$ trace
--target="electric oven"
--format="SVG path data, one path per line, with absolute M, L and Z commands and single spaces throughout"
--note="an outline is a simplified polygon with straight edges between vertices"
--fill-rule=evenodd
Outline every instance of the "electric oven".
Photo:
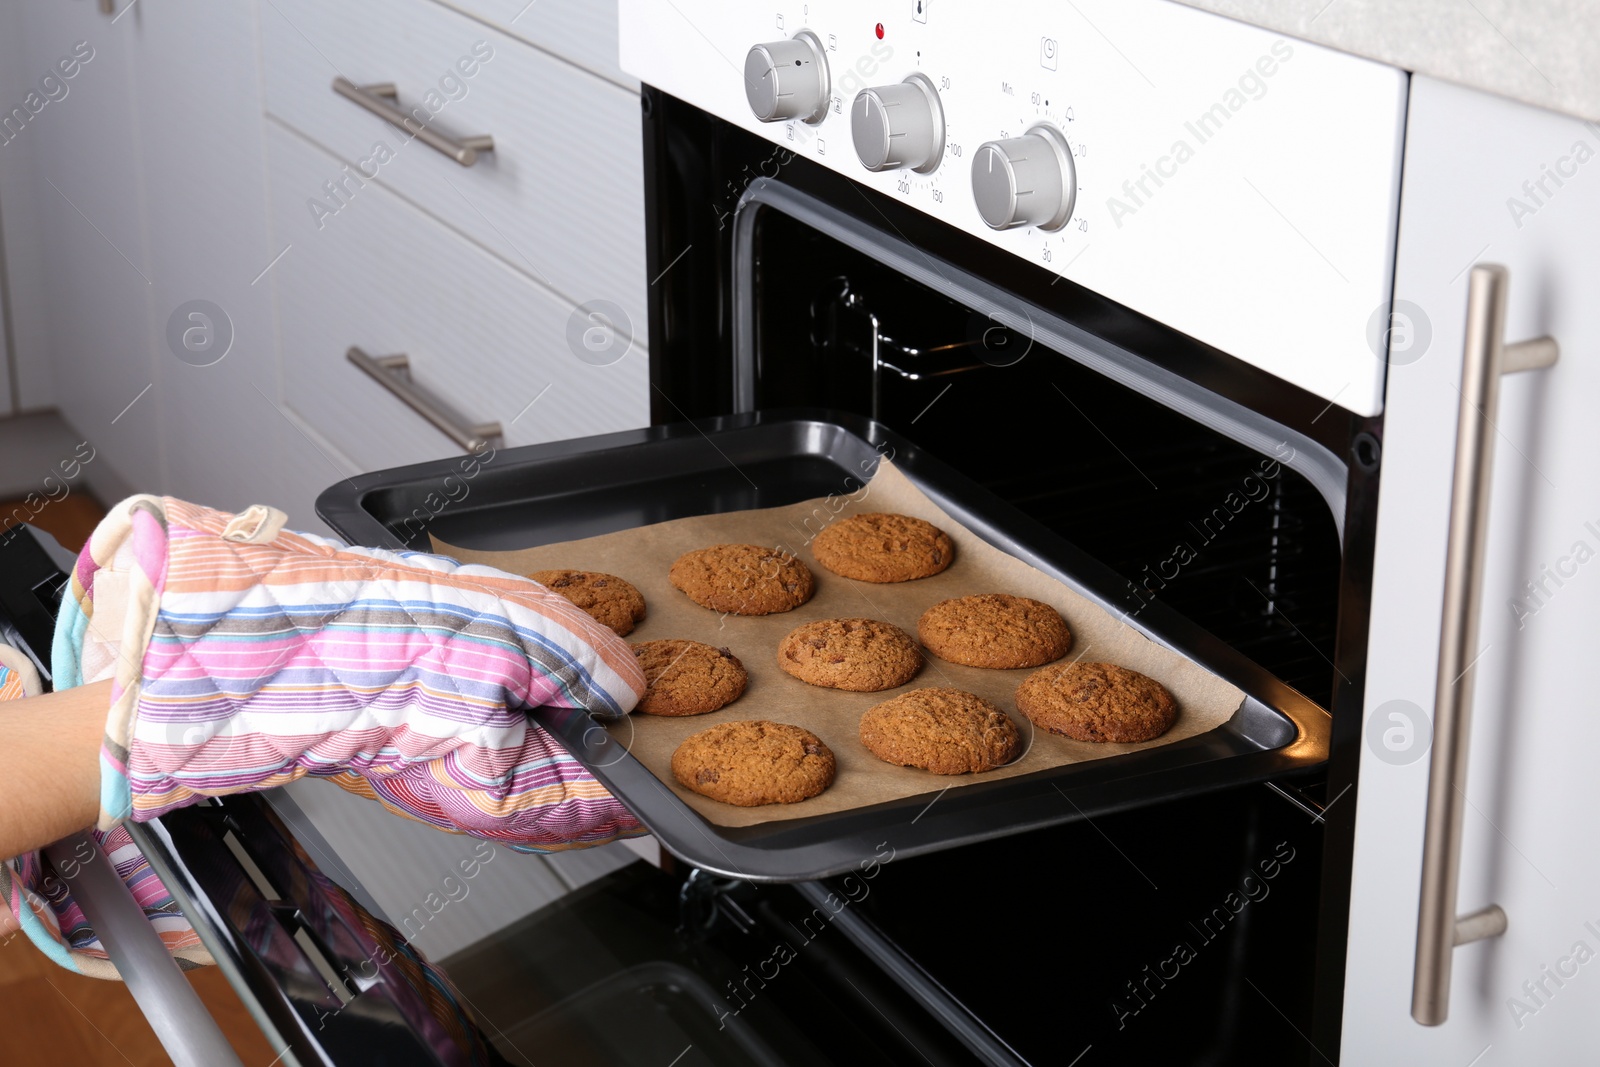
M 1402 72 L 1169 4 L 1008 0 L 976 5 L 621 0 L 622 65 L 643 81 L 649 323 L 603 322 L 622 358 L 649 358 L 653 427 L 498 452 L 474 474 L 469 495 L 435 506 L 459 459 L 365 475 L 325 492 L 318 513 L 351 541 L 395 547 L 521 548 L 690 515 L 781 504 L 847 490 L 884 454 L 962 522 L 1246 691 L 1232 722 L 1190 742 L 824 819 L 729 831 L 701 820 L 577 714 L 535 713 L 654 830 L 663 858 L 621 865 L 442 959 L 497 1056 L 514 1063 L 843 1063 L 1310 1062 L 1338 1046 L 1400 152 L 1406 88 Z M 403 992 L 350 977 L 372 944 L 317 897 L 330 877 L 378 916 L 405 926 L 292 797 L 242 797 L 161 817 L 138 840 L 289 1061 L 340 1063 L 385 1046 L 394 1062 L 468 1062 L 433 1040 Z

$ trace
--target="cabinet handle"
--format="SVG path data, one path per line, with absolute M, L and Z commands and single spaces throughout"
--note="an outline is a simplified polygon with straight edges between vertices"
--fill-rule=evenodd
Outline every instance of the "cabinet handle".
M 1504 934 L 1508 922 L 1504 911 L 1495 903 L 1464 917 L 1456 915 L 1459 868 L 1477 648 L 1499 387 L 1503 374 L 1552 367 L 1560 350 L 1554 338 L 1544 337 L 1508 345 L 1503 340 L 1509 274 L 1503 266 L 1480 263 L 1470 272 L 1455 462 L 1452 490 L 1426 818 L 1411 1015 L 1419 1024 L 1433 1026 L 1446 1021 L 1454 946 Z
M 382 83 L 360 87 L 341 77 L 334 77 L 332 87 L 335 91 L 465 167 L 473 166 L 477 162 L 479 153 L 492 151 L 495 145 L 492 136 L 482 135 L 451 138 L 431 128 L 397 106 L 398 92 L 394 83 Z
M 440 430 L 467 452 L 478 453 L 484 449 L 503 446 L 503 431 L 499 421 L 476 423 L 462 416 L 446 403 L 417 384 L 411 376 L 408 355 L 402 354 L 372 357 L 358 347 L 353 346 L 347 350 L 347 359 Z

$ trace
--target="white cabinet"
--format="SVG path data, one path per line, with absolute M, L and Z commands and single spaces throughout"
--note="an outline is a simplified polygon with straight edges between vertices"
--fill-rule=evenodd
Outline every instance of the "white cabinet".
M 139 110 L 135 105 L 129 18 L 114 23 L 91 3 L 50 3 L 35 1 L 7 9 L 0 35 L 7 35 L 6 132 L 5 210 L 8 227 L 15 221 L 29 258 L 7 257 L 20 366 L 48 367 L 53 380 L 47 393 L 77 429 L 95 442 L 99 455 L 130 479 L 160 483 L 162 404 L 151 342 L 152 270 L 143 210 L 146 191 L 140 170 Z
M 1560 362 L 1551 369 L 1508 376 L 1502 384 L 1484 589 L 1458 915 L 1499 903 L 1510 921 L 1504 936 L 1456 948 L 1449 1019 L 1433 1029 L 1409 1017 L 1428 764 L 1421 744 L 1397 753 L 1375 740 L 1362 751 L 1342 1046 L 1342 1061 L 1353 1064 L 1558 1065 L 1595 1062 L 1595 1016 L 1600 1013 L 1600 852 L 1593 848 L 1600 721 L 1590 676 L 1600 624 L 1600 436 L 1594 401 L 1600 394 L 1600 195 L 1600 135 L 1577 121 L 1419 76 L 1411 92 L 1395 295 L 1408 343 L 1389 368 L 1366 695 L 1369 739 L 1404 701 L 1432 715 L 1468 273 L 1473 263 L 1498 262 L 1510 270 L 1507 341 L 1549 334 L 1561 343 Z
M 591 0 L 539 0 L 535 4 L 524 0 L 442 0 L 447 4 L 583 68 L 607 78 L 631 90 L 637 90 L 638 82 L 622 71 L 618 64 L 618 7 L 616 3 Z
M 347 0 L 336 5 L 309 0 L 278 0 L 261 10 L 265 104 L 269 113 L 340 159 L 311 186 L 275 190 L 313 225 L 319 240 L 339 240 L 345 212 L 359 210 L 363 188 L 375 180 L 485 247 L 573 306 L 603 300 L 622 308 L 635 335 L 644 335 L 646 293 L 641 119 L 638 95 L 427 0 Z M 357 85 L 392 83 L 399 109 L 448 136 L 490 135 L 495 146 L 466 168 L 334 92 L 331 82 L 340 76 Z
M 284 506 L 298 525 L 316 524 L 309 505 L 317 490 L 343 473 L 327 466 L 281 409 L 271 272 L 266 269 L 276 254 L 267 217 L 267 180 L 261 124 L 262 101 L 254 59 L 257 49 L 256 16 L 250 5 L 199 0 L 165 0 L 135 5 L 119 20 L 117 48 L 130 60 L 138 109 L 136 152 L 122 169 L 144 187 L 151 305 L 149 340 L 156 370 L 151 396 L 159 399 L 165 468 L 159 488 L 213 507 L 234 510 L 259 501 Z M 136 488 L 156 487 L 141 475 Z
M 22 105 L 63 57 L 74 63 L 0 139 L 0 179 L 20 406 L 54 406 L 100 449 L 91 483 L 177 495 L 229 510 L 260 500 L 284 507 L 297 527 L 319 529 L 312 505 L 319 490 L 352 473 L 450 454 L 451 442 L 344 362 L 346 346 L 410 353 L 418 376 L 470 414 L 505 422 L 510 444 L 581 435 L 647 423 L 642 152 L 637 85 L 617 70 L 615 6 L 551 0 L 535 5 L 358 0 L 339 5 L 143 0 L 108 16 L 89 0 L 29 0 L 0 8 L 0 110 Z M 497 147 L 469 170 L 444 158 L 331 91 L 336 73 L 360 83 L 392 79 L 409 105 L 433 91 L 449 102 L 435 124 L 451 132 L 493 134 Z M 581 303 L 611 302 L 635 343 L 620 363 L 574 357 L 567 334 Z M 371 180 L 349 178 L 379 139 L 400 147 Z M 0 410 L 10 409 L 10 378 L 0 381 Z M 551 389 L 527 415 L 522 406 L 548 384 Z M 342 198 L 323 187 L 332 178 L 348 191 Z
M 304 193 L 338 172 L 340 161 L 274 122 L 268 132 L 275 233 L 289 252 L 273 271 L 280 298 L 284 406 L 361 470 L 432 460 L 461 450 L 454 443 L 346 359 L 346 349 L 355 345 L 371 355 L 407 354 L 413 380 L 474 422 L 498 421 L 509 445 L 583 436 L 647 424 L 647 359 L 642 349 L 615 338 L 613 351 L 596 356 L 569 338 L 576 310 L 544 287 L 420 212 L 379 183 L 371 182 L 341 211 L 336 224 L 321 229 L 303 208 Z M 323 465 L 324 482 L 336 480 Z

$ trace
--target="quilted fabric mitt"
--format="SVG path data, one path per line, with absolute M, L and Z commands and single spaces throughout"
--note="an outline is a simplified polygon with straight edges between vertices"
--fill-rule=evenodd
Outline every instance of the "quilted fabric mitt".
M 96 933 L 67 885 L 36 850 L 6 860 L 0 866 L 0 892 L 21 930 L 54 962 L 72 971 L 92 977 L 114 979 L 119 977 Z M 104 832 L 96 831 L 93 836 L 171 954 L 186 968 L 214 962 L 123 826 Z M 2 702 L 42 694 L 43 688 L 37 671 L 24 652 L 0 643 L 0 715 L 7 714 Z M 73 854 L 75 859 L 89 859 L 80 850 L 85 843 L 80 841 Z
M 523 712 L 538 704 L 580 708 L 605 719 L 631 711 L 646 685 L 628 645 L 568 601 L 514 575 L 433 555 L 346 547 L 335 540 L 283 530 L 283 513 L 257 506 L 234 516 L 167 498 L 136 496 L 114 507 L 80 554 L 54 633 L 53 670 L 58 689 L 112 677 L 112 700 L 102 752 L 101 829 L 150 818 L 205 797 L 281 785 L 306 775 L 319 776 L 443 829 L 475 834 L 530 851 L 590 845 L 644 832 L 638 821 Z

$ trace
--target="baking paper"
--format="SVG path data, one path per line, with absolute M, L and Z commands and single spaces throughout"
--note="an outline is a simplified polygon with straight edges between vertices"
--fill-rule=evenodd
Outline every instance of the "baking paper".
M 516 574 L 559 568 L 603 571 L 623 577 L 637 587 L 646 599 L 648 616 L 626 639 L 631 643 L 667 638 L 691 639 L 732 650 L 748 671 L 749 687 L 740 699 L 716 713 L 678 718 L 634 714 L 608 727 L 613 736 L 681 798 L 713 824 L 737 826 L 830 813 L 1093 759 L 1104 759 L 1181 740 L 1222 726 L 1243 703 L 1243 691 L 1157 643 L 1042 571 L 991 546 L 952 519 L 885 458 L 868 484 L 852 481 L 833 495 L 783 507 L 695 516 L 579 540 L 516 551 L 476 551 L 434 542 L 435 550 L 464 562 L 487 564 Z M 995 670 L 961 666 L 928 655 L 920 673 L 904 686 L 876 693 L 857 693 L 813 687 L 781 671 L 776 652 L 783 637 L 802 623 L 831 618 L 863 617 L 892 622 L 914 637 L 919 615 L 940 600 L 984 592 L 1010 593 L 1049 603 L 1063 615 L 1074 637 L 1065 660 L 1106 661 L 1139 671 L 1165 684 L 1180 708 L 1174 726 L 1160 738 L 1142 743 L 1083 743 L 1038 730 L 1016 709 L 1014 690 L 1033 670 Z M 802 803 L 744 808 L 705 798 L 678 785 L 670 770 L 671 755 L 683 739 L 718 722 L 765 718 L 809 728 L 831 748 L 837 759 L 837 778 L 827 791 Z M 984 696 L 1011 716 L 1024 737 L 1025 753 L 1005 767 L 981 774 L 948 776 L 882 763 L 858 741 L 858 720 L 869 707 L 902 693 L 925 686 L 949 686 Z M 786 549 L 802 558 L 816 578 L 816 595 L 794 611 L 759 617 L 726 615 L 697 606 L 667 581 L 670 565 L 684 552 L 718 543 L 747 543 Z M 903 583 L 879 584 L 852 581 L 823 569 L 808 545 L 822 527 L 865 511 L 916 515 L 942 528 L 957 546 L 954 563 L 938 576 Z

